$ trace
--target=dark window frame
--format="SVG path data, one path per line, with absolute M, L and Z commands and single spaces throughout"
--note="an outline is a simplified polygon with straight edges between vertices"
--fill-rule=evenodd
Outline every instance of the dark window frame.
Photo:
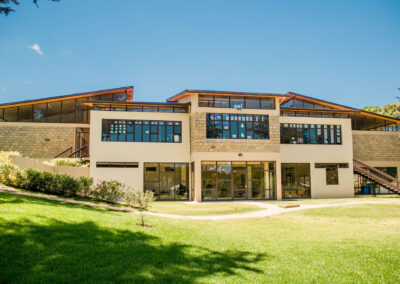
M 189 163 L 171 162 L 147 162 L 143 163 L 143 185 L 144 183 L 143 190 L 147 190 L 146 187 L 146 183 L 158 183 L 158 191 L 157 193 L 153 192 L 155 193 L 156 200 L 183 200 L 181 201 L 189 200 L 189 185 L 190 181 L 189 172 L 190 171 L 189 167 Z M 173 171 L 168 171 L 169 173 L 174 172 L 174 186 L 175 188 L 175 184 L 179 181 L 179 185 L 181 185 L 183 181 L 184 182 L 186 183 L 186 198 L 181 198 L 177 199 L 176 196 L 176 191 L 177 189 L 174 190 L 174 198 L 172 199 L 162 199 L 160 198 L 161 186 L 161 173 L 162 175 L 161 169 L 161 165 L 165 165 L 166 164 L 172 164 L 175 166 L 174 167 Z M 153 164 L 157 165 L 158 169 L 158 180 L 146 179 L 146 165 L 150 165 L 148 164 Z M 186 181 L 181 178 L 177 179 L 177 173 L 176 169 L 177 167 L 176 165 L 185 165 L 186 169 Z
M 268 97 L 264 98 L 260 97 L 233 96 L 211 95 L 203 94 L 199 94 L 198 97 L 198 106 L 200 107 L 223 108 L 228 108 L 251 109 L 274 110 L 276 109 L 275 97 Z M 216 107 L 216 98 L 217 96 L 217 99 L 222 98 L 226 98 L 227 100 L 227 107 Z M 233 107 L 233 103 L 230 101 L 236 101 L 240 99 L 243 99 L 243 107 Z M 255 102 L 253 101 L 258 100 L 258 107 L 254 108 L 255 107 L 248 107 L 246 101 L 250 101 Z M 262 107 L 262 103 L 263 101 L 267 101 L 271 103 L 271 107 L 264 108 Z M 208 100 L 205 99 L 208 98 Z M 203 99 L 205 100 L 200 100 Z
M 137 142 L 160 143 L 182 143 L 182 121 L 139 120 L 108 119 L 102 119 L 102 131 L 101 142 Z M 172 138 L 169 142 L 168 130 L 172 130 Z M 140 129 L 140 133 L 136 130 Z M 163 133 L 161 133 L 161 129 L 163 129 Z M 139 136 L 141 141 L 136 141 L 139 140 Z M 132 137 L 132 140 L 129 138 Z
M 269 129 L 269 115 L 236 114 L 219 113 L 206 113 L 206 135 L 207 139 L 244 139 L 248 140 L 252 139 L 259 140 L 270 140 Z M 243 122 L 244 128 L 240 126 Z M 240 137 L 242 133 L 244 136 Z
M 343 145 L 342 136 L 342 130 L 341 125 L 314 124 L 283 123 L 281 123 L 280 127 L 281 139 L 280 137 L 281 144 L 285 144 L 324 145 Z

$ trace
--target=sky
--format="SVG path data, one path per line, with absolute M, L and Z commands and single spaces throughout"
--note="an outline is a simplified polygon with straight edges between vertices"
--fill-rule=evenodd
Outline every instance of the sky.
M 30 0 L 21 0 L 22 4 L 15 7 L 16 12 L 5 16 L 0 14 L 0 103 L 71 94 L 134 85 L 134 101 L 161 101 L 185 89 L 285 93 L 289 91 L 354 107 L 373 105 L 381 106 L 397 101 L 396 97 L 400 95 L 400 0 L 275 0 L 167 0 L 156 1 L 116 0 L 62 0 L 58 3 L 45 0 L 39 0 L 39 9 Z

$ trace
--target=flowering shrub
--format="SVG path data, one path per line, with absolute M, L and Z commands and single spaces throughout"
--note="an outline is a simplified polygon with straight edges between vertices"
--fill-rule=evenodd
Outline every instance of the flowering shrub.
M 125 185 L 115 180 L 112 180 L 108 181 L 101 181 L 96 184 L 93 191 L 92 192 L 93 197 L 98 200 L 102 200 L 114 202 L 121 200 L 124 195 L 124 193 Z

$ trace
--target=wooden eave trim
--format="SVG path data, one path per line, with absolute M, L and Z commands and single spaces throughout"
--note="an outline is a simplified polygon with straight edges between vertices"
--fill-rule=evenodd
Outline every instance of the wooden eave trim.
M 24 102 L 0 106 L 0 109 L 15 107 L 22 106 L 37 104 L 46 103 L 50 102 L 61 101 L 80 98 L 87 97 L 91 97 L 99 95 L 101 95 L 109 93 L 113 93 L 125 90 L 134 89 L 132 88 L 120 88 L 122 89 L 117 89 L 101 91 L 76 95 L 67 96 L 59 98 L 50 98 L 41 100 L 39 99 L 37 100 L 33 100 L 29 102 Z
M 250 97 L 269 98 L 274 98 L 278 97 L 280 98 L 285 96 L 286 95 L 276 94 L 270 94 L 264 93 L 266 94 L 249 93 L 245 93 L 245 92 L 241 94 L 239 93 L 222 93 L 205 91 L 203 92 L 186 92 L 167 99 L 167 102 L 173 102 L 178 100 L 186 96 L 200 94 L 208 95 L 221 96 L 227 96 L 234 97 L 232 96 L 241 97 Z
M 280 108 L 280 110 L 288 111 L 301 112 L 315 112 L 336 113 L 354 113 L 363 115 L 374 118 L 379 118 L 377 119 L 389 121 L 393 123 L 400 124 L 400 119 L 393 118 L 363 111 L 358 109 L 352 109 L 348 110 L 342 109 L 343 110 L 335 109 L 328 109 L 330 110 L 324 109 L 310 109 L 284 108 Z
M 157 103 L 149 103 L 143 102 L 139 103 L 129 102 L 83 102 L 83 104 L 88 106 L 93 107 L 93 105 L 105 105 L 110 106 L 114 105 L 131 106 L 156 106 L 175 107 L 187 108 L 191 105 L 189 103 L 187 104 L 177 104 Z

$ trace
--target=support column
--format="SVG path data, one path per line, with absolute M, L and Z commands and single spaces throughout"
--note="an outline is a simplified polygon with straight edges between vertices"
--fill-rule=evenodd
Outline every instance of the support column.
M 276 163 L 275 176 L 276 174 L 276 192 L 277 200 L 282 200 L 282 186 L 281 171 L 282 173 L 281 166 L 281 161 L 279 160 L 277 160 Z
M 200 160 L 196 160 L 195 163 L 194 175 L 195 185 L 194 189 L 195 191 L 194 201 L 199 202 L 201 202 L 201 162 Z

